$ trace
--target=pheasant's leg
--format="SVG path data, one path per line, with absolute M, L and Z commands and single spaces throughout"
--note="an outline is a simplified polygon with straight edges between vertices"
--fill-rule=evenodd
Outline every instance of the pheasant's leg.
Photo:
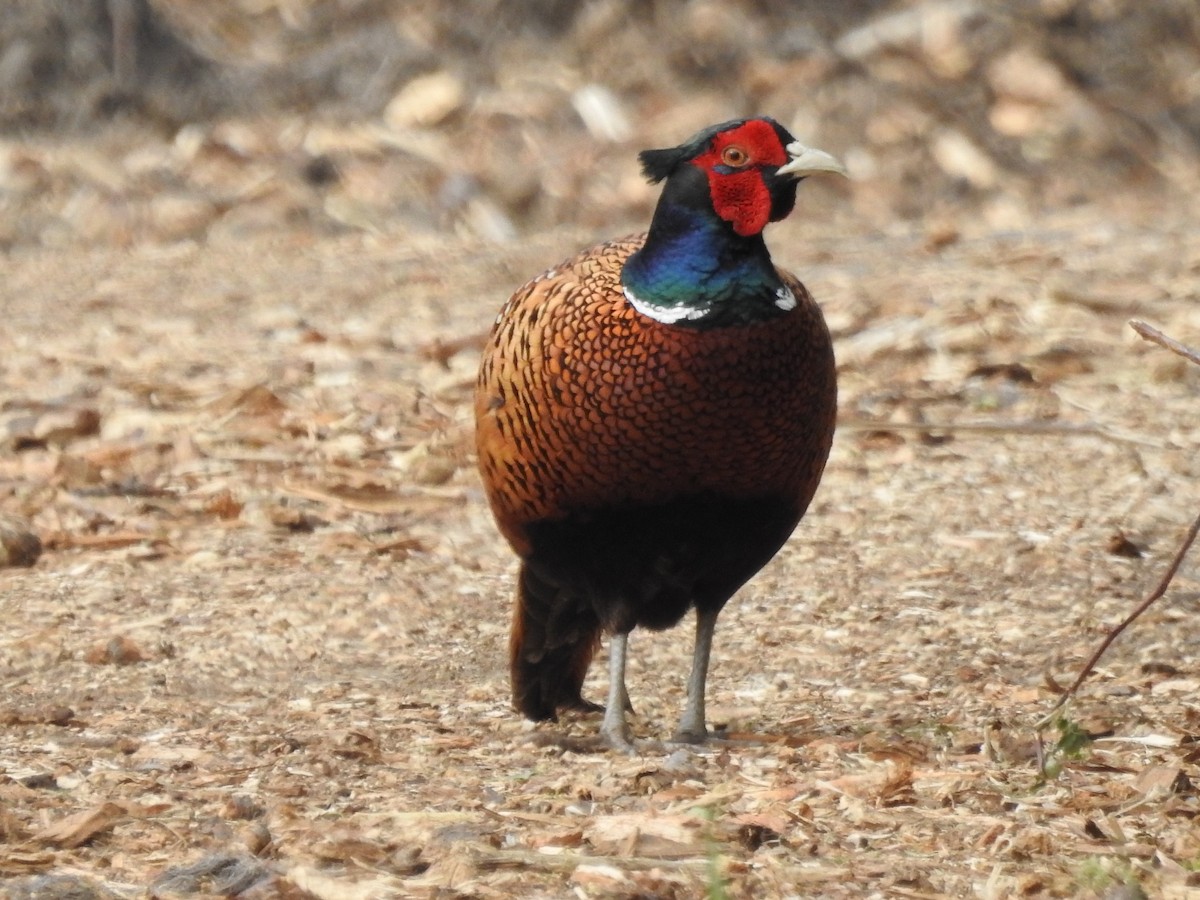
M 609 687 L 606 707 L 601 727 L 601 736 L 612 748 L 633 754 L 634 750 L 626 718 L 626 709 L 631 707 L 625 683 L 625 675 L 628 632 L 614 634 L 611 639 L 609 653 Z
M 705 699 L 706 683 L 712 642 L 719 610 L 697 611 L 695 640 L 691 673 L 688 681 L 686 706 L 681 718 L 679 728 L 673 739 L 678 742 L 693 743 L 703 743 L 707 738 Z

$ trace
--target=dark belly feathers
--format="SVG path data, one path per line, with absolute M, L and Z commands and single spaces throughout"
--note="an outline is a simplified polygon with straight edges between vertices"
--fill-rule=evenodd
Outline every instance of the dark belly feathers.
M 486 490 L 501 530 L 530 568 L 582 615 L 588 605 L 609 630 L 670 627 L 693 605 L 720 605 L 776 553 L 801 517 L 820 479 L 831 441 L 837 396 L 830 338 L 817 307 L 798 280 L 784 276 L 799 301 L 792 312 L 760 324 L 702 330 L 660 324 L 634 311 L 622 295 L 619 278 L 622 263 L 644 240 L 640 237 L 602 245 L 583 253 L 517 292 L 502 312 L 484 352 L 477 395 L 477 443 Z

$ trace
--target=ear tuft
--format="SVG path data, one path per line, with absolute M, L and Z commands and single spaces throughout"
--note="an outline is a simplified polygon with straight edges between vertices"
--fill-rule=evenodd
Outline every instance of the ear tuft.
M 655 149 L 641 151 L 638 155 L 644 175 L 652 185 L 667 178 L 674 170 L 682 158 L 679 147 L 668 149 Z

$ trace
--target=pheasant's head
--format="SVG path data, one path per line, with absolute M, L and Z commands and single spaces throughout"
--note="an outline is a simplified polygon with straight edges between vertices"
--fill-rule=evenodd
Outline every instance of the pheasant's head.
M 695 205 L 707 204 L 719 218 L 729 223 L 737 234 L 746 237 L 759 234 L 769 222 L 781 220 L 793 210 L 799 180 L 811 174 L 831 172 L 846 175 L 845 167 L 829 153 L 802 145 L 774 119 L 764 117 L 727 122 L 707 128 L 676 148 L 643 151 L 639 156 L 645 174 L 654 184 L 667 178 L 668 192 Z
M 761 322 L 797 309 L 797 300 L 774 266 L 762 235 L 767 223 L 785 218 L 794 208 L 798 180 L 820 172 L 846 173 L 841 163 L 825 152 L 803 146 L 772 118 L 756 118 L 729 122 L 706 129 L 676 148 L 644 151 L 639 155 L 645 175 L 653 182 L 666 181 L 643 246 L 626 260 L 620 278 L 626 298 L 635 310 L 662 323 L 701 328 Z

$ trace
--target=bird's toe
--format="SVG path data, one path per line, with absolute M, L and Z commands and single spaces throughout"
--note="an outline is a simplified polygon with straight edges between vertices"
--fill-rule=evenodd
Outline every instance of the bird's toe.
M 709 735 L 707 729 L 702 726 L 698 729 L 694 727 L 682 727 L 672 736 L 672 741 L 676 743 L 693 744 L 704 744 L 708 739 Z
M 602 740 L 610 749 L 633 756 L 637 754 L 637 750 L 628 727 L 602 727 L 600 734 Z
M 615 751 L 631 757 L 639 755 L 636 745 L 630 740 L 605 736 L 604 741 L 608 748 Z

